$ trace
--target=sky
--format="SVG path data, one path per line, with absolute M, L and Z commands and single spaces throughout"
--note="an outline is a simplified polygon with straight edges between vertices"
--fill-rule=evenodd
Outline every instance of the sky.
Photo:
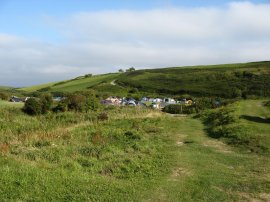
M 121 68 L 135 67 L 137 69 L 182 66 L 233 63 L 268 60 L 270 55 L 270 0 L 229 1 L 223 0 L 216 1 L 212 0 L 67 0 L 0 0 L 0 85 L 20 87 L 68 79 L 89 73 L 96 74 L 114 72 Z

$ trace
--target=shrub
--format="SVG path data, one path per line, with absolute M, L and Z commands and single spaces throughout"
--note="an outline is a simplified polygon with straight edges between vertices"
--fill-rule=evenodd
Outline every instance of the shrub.
M 87 74 L 83 77 L 88 78 L 94 76 L 91 74 Z
M 42 110 L 42 107 L 39 101 L 34 98 L 31 98 L 26 101 L 24 106 L 23 109 L 24 112 L 30 115 L 37 115 L 41 114 Z
M 209 112 L 204 115 L 204 120 L 205 124 L 209 125 L 212 127 L 218 126 L 222 126 L 234 123 L 237 119 L 233 112 L 234 112 L 234 108 L 227 107 L 225 108 L 217 109 L 213 111 Z
M 85 109 L 86 107 L 86 111 L 97 111 L 100 107 L 101 106 L 99 101 L 96 97 L 95 95 L 90 95 L 86 97 L 86 101 L 85 105 L 86 103 Z
M 140 140 L 141 138 L 141 136 L 140 135 L 130 131 L 127 131 L 127 133 L 126 131 L 124 135 L 129 139 L 136 140 Z
M 66 101 L 64 100 L 63 100 L 59 102 L 56 107 L 53 108 L 53 112 L 66 112 L 68 110 L 68 106 L 66 105 L 68 105 Z
M 9 95 L 8 94 L 4 92 L 0 92 L 0 100 L 9 100 Z
M 36 91 L 40 92 L 46 92 L 51 90 L 51 87 L 44 87 L 46 88 L 42 88 Z
M 98 120 L 103 121 L 108 120 L 108 118 L 109 118 L 107 113 L 102 113 L 97 116 Z
M 174 114 L 179 114 L 183 113 L 183 105 L 177 105 L 173 104 L 171 105 L 167 105 L 163 110 L 164 112 Z
M 133 89 L 129 90 L 129 93 L 138 93 L 139 92 L 138 88 L 131 88 Z
M 69 110 L 73 110 L 81 112 L 85 110 L 86 102 L 86 97 L 83 95 L 77 94 L 73 94 L 69 96 L 68 95 L 67 102 L 68 100 L 68 105 L 67 105 Z
M 42 110 L 42 114 L 44 114 L 48 112 L 51 108 L 53 103 L 53 99 L 51 94 L 47 93 L 46 94 L 42 94 L 40 97 L 40 102 Z
M 269 107 L 270 107 L 270 99 L 269 101 L 265 101 L 264 104 L 264 106 Z
M 174 114 L 191 114 L 196 112 L 195 108 L 192 104 L 192 106 L 181 105 L 177 104 L 173 104 L 166 106 L 163 110 L 164 112 Z

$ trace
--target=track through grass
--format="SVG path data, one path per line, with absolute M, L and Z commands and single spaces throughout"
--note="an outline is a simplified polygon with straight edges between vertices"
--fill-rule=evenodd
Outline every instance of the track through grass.
M 98 121 L 95 113 L 82 114 L 78 113 L 49 114 L 37 117 L 29 117 L 25 115 L 17 108 L 1 108 L 0 113 L 0 182 L 0 198 L 5 201 L 24 201 L 28 200 L 39 201 L 160 201 L 236 201 L 269 200 L 270 188 L 270 156 L 244 152 L 207 136 L 204 130 L 205 126 L 200 121 L 189 116 L 185 117 L 173 117 L 160 112 L 146 109 L 126 108 L 119 108 L 108 110 L 109 121 Z

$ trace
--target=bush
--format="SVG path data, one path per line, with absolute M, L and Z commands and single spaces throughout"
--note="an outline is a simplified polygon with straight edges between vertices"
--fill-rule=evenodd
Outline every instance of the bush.
M 136 140 L 140 140 L 141 138 L 142 137 L 138 134 L 130 131 L 127 131 L 127 133 L 126 131 L 124 135 L 129 139 Z
M 195 107 L 193 105 L 189 106 L 176 104 L 172 104 L 167 106 L 163 109 L 164 112 L 174 114 L 191 114 L 196 112 Z
M 204 114 L 204 123 L 211 126 L 211 127 L 222 126 L 230 124 L 235 123 L 237 119 L 233 112 L 236 110 L 233 108 L 227 107 L 225 108 L 217 109 Z
M 250 149 L 253 152 L 261 153 L 268 152 L 268 148 L 263 144 L 260 138 L 253 135 L 249 127 L 240 122 L 239 121 L 234 112 L 234 109 L 230 107 L 225 107 L 227 108 L 222 108 L 217 110 L 213 110 L 207 113 L 204 113 L 204 121 L 207 126 L 207 131 L 210 137 L 217 138 L 223 138 L 229 144 L 235 145 L 239 147 L 242 147 Z
M 99 101 L 96 97 L 95 95 L 90 95 L 86 97 L 86 104 L 85 108 L 86 106 L 86 111 L 97 111 L 100 107 L 101 106 Z
M 265 101 L 264 104 L 264 106 L 269 107 L 270 107 L 270 99 L 269 101 Z
M 40 102 L 34 98 L 31 98 L 26 101 L 24 106 L 23 109 L 24 112 L 30 115 L 38 115 L 42 113 L 42 107 Z
M 9 95 L 8 94 L 4 92 L 0 92 L 0 100 L 9 100 Z
M 85 112 L 92 111 L 97 111 L 100 107 L 101 106 L 100 103 L 95 94 L 94 91 L 90 90 L 88 91 L 86 91 L 69 95 L 66 100 L 65 102 L 67 102 L 68 110 L 73 110 L 81 112 L 87 111 Z
M 167 105 L 167 106 L 163 108 L 163 111 L 167 113 L 175 114 L 179 114 L 183 113 L 183 105 L 179 105 L 171 104 L 172 105 Z
M 42 109 L 42 114 L 44 114 L 48 112 L 50 110 L 51 110 L 52 105 L 53 103 L 53 99 L 51 94 L 47 93 L 46 94 L 42 94 L 40 97 L 40 102 Z
M 85 110 L 86 104 L 86 97 L 83 95 L 77 94 L 73 94 L 67 97 L 69 98 L 67 98 L 68 104 L 68 110 L 73 110 L 81 112 Z
M 66 112 L 68 110 L 68 106 L 66 105 L 68 105 L 66 101 L 64 100 L 63 100 L 59 102 L 57 106 L 53 108 L 53 112 Z
M 99 114 L 97 118 L 99 119 L 97 120 L 104 121 L 109 119 L 107 118 L 109 118 L 107 113 L 103 113 Z
M 83 77 L 88 78 L 94 76 L 91 74 L 87 74 Z

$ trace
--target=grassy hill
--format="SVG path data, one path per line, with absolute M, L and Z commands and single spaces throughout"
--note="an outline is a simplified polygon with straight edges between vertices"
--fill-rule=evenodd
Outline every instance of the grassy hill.
M 70 80 L 46 84 L 24 88 L 20 89 L 26 92 L 32 92 L 36 91 L 43 92 L 71 92 L 92 89 L 99 91 L 97 92 L 126 96 L 131 90 L 131 94 L 135 92 L 141 95 L 168 95 L 172 96 L 177 95 L 206 96 L 213 96 L 229 98 L 255 96 L 270 96 L 270 62 L 252 62 L 254 63 L 233 64 L 202 66 L 180 67 L 157 69 L 136 70 L 132 72 L 98 75 L 90 77 L 80 77 Z M 116 86 L 110 83 L 115 80 Z
M 197 201 L 268 201 L 270 194 L 270 162 L 269 155 L 239 149 L 236 145 L 230 146 L 217 139 L 213 139 L 207 135 L 204 124 L 199 119 L 195 119 L 190 116 L 184 117 L 174 117 L 151 109 L 124 108 L 106 109 L 110 120 L 102 121 L 97 119 L 98 112 L 81 113 L 71 112 L 43 115 L 34 117 L 25 115 L 19 108 L 0 102 L 4 107 L 0 108 L 1 125 L 0 130 L 0 198 L 4 201 L 26 201 L 30 199 L 36 201 Z M 249 100 L 236 103 L 236 114 L 247 124 L 254 128 L 253 137 L 264 141 L 264 136 L 269 136 L 269 123 L 258 123 L 259 118 L 251 119 L 242 116 L 259 117 L 264 120 L 270 117 L 263 100 Z M 269 139 L 262 144 L 269 146 Z
M 121 85 L 136 88 L 140 91 L 149 92 L 154 92 L 162 94 L 169 94 L 174 95 L 189 94 L 195 96 L 215 96 L 233 98 L 240 96 L 254 95 L 259 96 L 270 96 L 270 62 L 257 62 L 253 63 L 221 65 L 205 66 L 182 67 L 159 69 L 140 70 L 123 74 L 118 78 L 117 82 Z
M 90 88 L 93 88 L 99 85 L 109 84 L 112 81 L 117 78 L 119 74 L 117 73 L 113 73 L 115 74 L 108 74 L 98 75 L 87 77 L 80 77 L 70 80 L 45 84 L 34 86 L 23 88 L 20 89 L 20 90 L 28 92 L 40 91 L 61 92 L 70 92 L 86 90 Z
M 4 86 L 0 86 L 0 90 L 9 90 L 13 88 L 14 87 Z

